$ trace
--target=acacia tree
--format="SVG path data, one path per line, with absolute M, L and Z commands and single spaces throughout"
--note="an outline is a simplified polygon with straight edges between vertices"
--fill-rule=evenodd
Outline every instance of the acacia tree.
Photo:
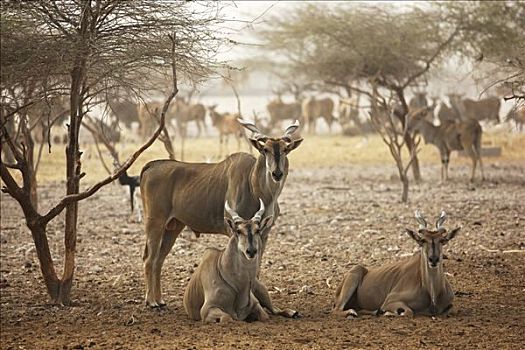
M 323 4 L 301 4 L 287 16 L 280 18 L 273 18 L 268 26 L 261 34 L 266 41 L 266 47 L 272 51 L 277 50 L 289 60 L 291 69 L 290 74 L 305 76 L 311 80 L 343 88 L 349 97 L 356 91 L 373 98 L 373 84 L 392 92 L 396 98 L 398 106 L 394 112 L 403 127 L 409 110 L 405 95 L 408 88 L 421 82 L 433 64 L 437 62 L 449 46 L 457 33 L 456 29 L 444 28 L 439 24 L 439 12 L 429 10 L 424 11 L 416 7 L 403 11 L 384 4 L 380 6 L 357 4 L 346 4 L 328 7 Z M 420 180 L 419 162 L 416 155 L 412 162 L 414 178 Z M 412 155 L 415 146 L 411 137 L 407 133 L 404 143 Z
M 176 61 L 178 72 L 204 75 L 208 73 L 220 40 L 215 37 L 211 27 L 219 20 L 216 15 L 216 6 L 212 4 L 193 5 L 180 2 L 159 2 L 143 1 L 123 2 L 116 0 L 89 0 L 78 2 L 50 2 L 42 0 L 2 5 L 2 27 L 19 25 L 19 20 L 32 25 L 26 27 L 28 36 L 34 35 L 43 41 L 37 46 L 31 39 L 25 45 L 23 40 L 7 41 L 4 46 L 4 31 L 2 31 L 2 52 L 9 52 L 9 59 L 2 58 L 2 92 L 8 87 L 14 87 L 42 74 L 38 67 L 48 71 L 49 81 L 64 82 L 62 87 L 69 97 L 70 110 L 68 124 L 68 142 L 66 148 L 66 196 L 62 198 L 44 214 L 39 213 L 30 200 L 32 174 L 26 154 L 19 151 L 25 147 L 25 143 L 19 142 L 2 122 L 2 149 L 7 147 L 13 152 L 16 162 L 10 163 L 0 162 L 0 174 L 4 184 L 2 191 L 12 196 L 20 205 L 33 238 L 45 283 L 52 302 L 66 305 L 70 303 L 75 262 L 78 210 L 78 201 L 87 198 L 104 186 L 115 180 L 129 168 L 141 153 L 151 145 L 163 130 L 166 111 L 177 90 Z M 81 168 L 81 154 L 78 139 L 83 118 L 97 100 L 102 98 L 107 91 L 123 87 L 131 91 L 148 90 L 151 86 L 151 76 L 164 75 L 170 70 L 173 77 L 172 91 L 163 106 L 159 126 L 149 140 L 124 162 L 117 171 L 85 190 L 80 192 L 80 181 L 85 175 Z M 50 252 L 46 232 L 46 225 L 65 209 L 65 227 L 64 242 L 65 248 L 64 269 L 61 279 L 56 272 Z M 16 181 L 15 170 L 21 173 L 21 183 Z M 24 34 L 12 29 L 11 34 L 15 36 Z
M 374 129 L 381 137 L 383 141 L 387 146 L 391 155 L 395 162 L 398 172 L 399 178 L 402 184 L 402 188 L 401 201 L 405 204 L 408 200 L 409 184 L 408 171 L 417 154 L 421 138 L 410 130 L 410 119 L 417 117 L 421 114 L 426 114 L 429 110 L 426 108 L 411 111 L 406 115 L 406 119 L 404 123 L 400 123 L 395 113 L 396 107 L 393 103 L 392 93 L 388 100 L 381 94 L 376 84 L 373 84 L 373 97 L 371 100 L 371 111 L 369 112 L 371 124 Z M 405 143 L 408 138 L 414 146 L 405 158 L 403 154 Z
M 36 209 L 38 207 L 37 184 L 36 174 L 45 139 L 50 144 L 50 129 L 58 120 L 63 118 L 70 111 L 61 108 L 57 102 L 65 91 L 63 81 L 59 73 L 60 67 L 60 54 L 63 49 L 61 42 L 48 40 L 46 33 L 34 30 L 35 23 L 29 16 L 18 16 L 13 4 L 2 3 L 2 15 L 0 20 L 1 38 L 0 42 L 2 54 L 0 74 L 0 122 L 9 132 L 15 145 L 23 143 L 23 148 L 19 146 L 19 152 L 23 153 L 31 173 L 31 200 Z M 2 147 L 4 160 L 12 164 L 15 160 L 9 147 Z M 35 138 L 42 141 L 37 151 L 35 151 Z
M 476 63 L 485 62 L 491 64 L 493 68 L 488 70 L 484 79 L 487 87 L 505 85 L 509 88 L 504 99 L 508 100 L 512 99 L 524 102 L 525 96 L 525 1 L 477 1 L 475 2 L 445 2 L 432 4 L 441 12 L 442 22 L 460 29 L 455 48 L 460 54 Z

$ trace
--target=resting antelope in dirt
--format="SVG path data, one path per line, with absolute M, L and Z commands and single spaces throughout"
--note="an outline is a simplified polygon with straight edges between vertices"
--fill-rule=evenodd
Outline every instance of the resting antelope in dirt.
M 295 139 L 291 136 L 299 127 L 298 121 L 287 128 L 283 136 L 274 138 L 262 135 L 254 124 L 239 119 L 240 124 L 256 134 L 249 141 L 260 152 L 257 158 L 247 153 L 235 153 L 218 163 L 188 163 L 171 160 L 158 160 L 147 163 L 141 171 L 141 185 L 146 235 L 146 243 L 143 256 L 146 288 L 146 303 L 152 307 L 166 305 L 161 297 L 161 269 L 165 259 L 183 228 L 188 225 L 196 234 L 205 233 L 215 233 L 228 234 L 224 221 L 224 204 L 226 200 L 241 217 L 252 217 L 259 207 L 259 198 L 263 200 L 266 209 L 262 218 L 273 216 L 275 222 L 279 215 L 278 198 L 284 186 L 288 172 L 288 160 L 287 155 L 301 144 L 302 139 Z M 292 317 L 298 313 L 288 309 L 282 310 L 273 306 L 265 287 L 256 279 L 252 287 L 252 291 L 262 305 L 272 313 Z M 260 255 L 264 252 L 269 231 L 269 227 L 261 233 L 262 245 Z
M 441 177 L 442 181 L 446 181 L 448 177 L 448 167 L 451 152 L 455 150 L 464 150 L 466 154 L 470 157 L 473 163 L 470 181 L 474 181 L 476 168 L 478 162 L 481 173 L 481 179 L 484 180 L 484 175 L 481 157 L 481 148 L 482 128 L 477 120 L 471 119 L 464 121 L 455 122 L 449 121 L 442 122 L 441 126 L 436 126 L 424 119 L 426 110 L 422 109 L 409 114 L 411 128 L 421 133 L 426 143 L 430 143 L 436 146 L 439 150 L 442 163 Z
M 206 250 L 200 264 L 191 278 L 184 295 L 184 307 L 189 317 L 194 320 L 201 320 L 205 323 L 252 319 L 265 321 L 270 318 L 261 306 L 258 300 L 251 291 L 251 287 L 256 281 L 258 267 L 260 263 L 262 248 L 261 232 L 271 226 L 272 216 L 267 216 L 262 220 L 265 209 L 263 201 L 259 198 L 260 208 L 250 220 L 243 219 L 225 203 L 225 210 L 231 217 L 224 216 L 225 226 L 229 232 L 230 238 L 226 248 L 222 250 L 212 248 Z
M 367 314 L 383 314 L 393 316 L 411 316 L 415 314 L 436 315 L 448 312 L 452 306 L 454 294 L 450 285 L 444 274 L 443 267 L 443 246 L 459 232 L 459 227 L 448 232 L 443 226 L 446 216 L 443 210 L 435 225 L 435 230 L 428 229 L 426 221 L 418 210 L 415 215 L 420 226 L 417 232 L 406 228 L 407 233 L 421 247 L 421 251 L 415 254 L 409 259 L 389 264 L 381 267 L 368 269 L 360 265 L 353 267 L 344 277 L 343 283 L 337 289 L 333 312 L 350 318 L 357 317 L 358 313 Z

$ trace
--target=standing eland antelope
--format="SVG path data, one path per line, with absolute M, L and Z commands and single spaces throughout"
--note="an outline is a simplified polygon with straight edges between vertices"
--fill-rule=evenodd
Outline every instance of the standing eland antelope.
M 202 131 L 207 134 L 206 124 L 205 123 L 206 111 L 206 107 L 202 103 L 191 104 L 187 102 L 182 98 L 177 98 L 176 96 L 175 102 L 170 108 L 170 116 L 175 119 L 179 133 L 180 137 L 184 139 L 187 137 L 187 123 L 194 121 L 197 127 L 197 137 L 201 136 Z
M 260 199 L 260 208 L 250 220 L 246 220 L 241 217 L 225 203 L 225 210 L 231 217 L 224 216 L 224 223 L 230 234 L 230 239 L 225 249 L 221 250 L 213 248 L 207 249 L 198 267 L 186 288 L 183 301 L 186 312 L 190 318 L 197 321 L 201 319 L 204 323 L 225 322 L 236 320 L 242 321 L 247 319 L 265 321 L 269 319 L 268 315 L 263 309 L 251 289 L 257 278 L 257 271 L 261 260 L 262 246 L 261 232 L 271 226 L 272 216 L 262 217 L 265 211 L 264 202 Z
M 438 315 L 448 312 L 452 306 L 454 293 L 443 271 L 443 246 L 459 232 L 459 227 L 449 231 L 442 226 L 447 216 L 443 210 L 435 225 L 435 230 L 427 229 L 427 222 L 417 209 L 415 216 L 420 226 L 417 232 L 410 229 L 406 229 L 407 234 L 421 247 L 421 251 L 415 254 L 409 259 L 385 265 L 381 267 L 368 269 L 360 265 L 354 266 L 344 277 L 343 283 L 337 288 L 333 313 L 342 315 L 348 318 L 357 317 L 358 313 L 365 314 L 384 314 L 390 316 L 411 316 L 415 314 L 432 315 Z
M 323 117 L 327 124 L 330 132 L 331 132 L 331 128 L 335 118 L 333 115 L 334 103 L 331 98 L 316 99 L 315 97 L 310 97 L 303 100 L 302 106 L 302 110 L 303 118 L 305 122 L 308 126 L 308 132 L 314 134 L 316 133 L 316 123 L 317 119 Z
M 208 107 L 209 112 L 212 120 L 212 125 L 218 130 L 219 134 L 220 145 L 219 152 L 219 156 L 221 156 L 223 152 L 223 145 L 228 146 L 229 135 L 232 133 L 237 141 L 237 151 L 240 151 L 241 143 L 241 138 L 245 135 L 242 127 L 238 120 L 239 115 L 226 112 L 227 113 L 218 113 L 215 109 L 218 105 L 213 105 Z
M 188 225 L 197 235 L 204 233 L 213 233 L 228 234 L 224 221 L 224 204 L 227 200 L 241 217 L 252 217 L 259 207 L 259 198 L 263 200 L 266 208 L 262 219 L 268 216 L 273 216 L 275 222 L 279 215 L 279 206 L 277 202 L 287 177 L 289 165 L 287 155 L 301 144 L 302 138 L 294 139 L 293 134 L 299 127 L 298 121 L 288 127 L 283 136 L 275 138 L 264 135 L 252 123 L 239 119 L 240 123 L 255 134 L 250 139 L 251 144 L 260 152 L 257 158 L 247 153 L 235 153 L 218 163 L 188 163 L 171 160 L 158 160 L 147 163 L 142 170 L 140 183 L 144 214 L 146 237 L 146 243 L 143 256 L 145 275 L 146 293 L 145 297 L 147 305 L 154 307 L 165 305 L 161 297 L 161 269 L 165 259 L 183 228 Z M 299 315 L 295 310 L 274 308 L 265 287 L 256 279 L 252 286 L 252 291 L 263 307 L 267 308 L 271 313 L 291 317 Z M 261 233 L 262 246 L 260 254 L 263 254 L 270 228 Z
M 482 129 L 478 121 L 473 119 L 458 122 L 446 121 L 439 126 L 434 125 L 424 118 L 428 110 L 424 109 L 411 112 L 408 117 L 411 129 L 419 132 L 423 137 L 426 143 L 430 143 L 436 146 L 439 150 L 442 163 L 441 177 L 442 181 L 446 181 L 448 177 L 448 167 L 451 152 L 455 150 L 464 150 L 466 154 L 470 157 L 473 163 L 470 181 L 474 181 L 476 167 L 478 163 L 481 171 L 481 179 L 484 180 L 484 175 L 481 157 L 481 147 Z
M 270 121 L 272 128 L 278 126 L 280 122 L 287 119 L 298 120 L 302 120 L 302 114 L 301 105 L 299 102 L 285 103 L 279 98 L 271 101 L 267 105 L 267 110 L 270 117 Z

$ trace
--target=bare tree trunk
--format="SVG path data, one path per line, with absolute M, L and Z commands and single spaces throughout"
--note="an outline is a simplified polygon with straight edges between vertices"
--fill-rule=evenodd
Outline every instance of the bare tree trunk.
M 402 193 L 401 200 L 403 203 L 407 203 L 408 199 L 409 185 L 408 176 L 407 178 L 406 174 L 400 174 L 402 185 Z
M 83 110 L 83 84 L 85 79 L 86 69 L 87 49 L 84 45 L 76 59 L 75 66 L 71 73 L 70 118 L 70 123 L 68 133 L 68 144 L 66 148 L 66 174 L 67 180 L 66 191 L 66 195 L 79 194 L 81 173 L 81 154 L 78 140 L 80 127 L 82 122 Z M 56 302 L 63 305 L 69 305 L 71 301 L 70 299 L 71 289 L 75 267 L 75 256 L 77 232 L 78 202 L 74 201 L 66 205 L 65 210 L 65 230 L 64 241 L 65 249 L 64 268 L 58 297 Z M 82 39 L 85 46 L 87 40 L 86 27 L 89 15 L 83 14 L 81 29 L 84 31 Z
M 39 258 L 40 267 L 48 293 L 51 299 L 55 304 L 58 300 L 60 288 L 60 281 L 56 273 L 50 251 L 46 233 L 46 229 L 47 225 L 39 220 L 33 220 L 34 224 L 28 224 L 35 244 L 38 260 Z
M 413 158 L 411 166 L 414 179 L 416 183 L 420 183 L 421 181 L 421 175 L 418 157 L 417 158 L 417 154 L 414 154 L 414 158 Z M 409 133 L 407 133 L 404 137 L 409 153 L 412 154 L 415 146 L 414 144 L 414 140 L 413 139 Z
M 24 150 L 24 158 L 26 159 L 29 176 L 29 186 L 30 200 L 36 212 L 38 212 L 38 205 L 37 180 L 35 168 L 34 147 L 34 142 L 28 124 L 28 119 L 25 110 L 20 117 L 21 129 L 23 137 L 24 143 L 23 152 Z
M 14 135 L 15 133 L 15 128 L 14 115 L 9 116 L 11 117 L 6 117 L 5 115 L 5 111 L 3 106 L 0 106 L 0 123 L 3 124 L 5 123 L 5 127 L 10 134 L 10 135 Z M 12 164 L 15 162 L 15 158 L 13 153 L 10 148 L 5 146 L 2 143 L 1 147 L 4 154 L 5 160 L 8 163 Z

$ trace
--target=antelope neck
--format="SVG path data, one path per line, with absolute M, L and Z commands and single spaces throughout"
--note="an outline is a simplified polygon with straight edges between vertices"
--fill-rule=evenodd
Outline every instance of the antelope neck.
M 429 122 L 425 120 L 424 119 L 421 123 L 422 127 L 419 128 L 420 132 L 422 135 L 425 141 L 425 143 L 434 143 L 437 131 L 438 131 L 438 127 L 435 126 Z
M 442 260 L 441 259 L 437 267 L 432 269 L 428 265 L 428 257 L 424 250 L 421 252 L 420 269 L 422 285 L 426 290 L 430 296 L 431 302 L 432 307 L 435 307 L 437 303 L 437 299 L 441 293 L 444 287 L 444 277 Z
M 244 293 L 246 288 L 249 294 L 250 285 L 253 279 L 255 279 L 258 262 L 258 258 L 249 261 L 241 255 L 243 254 L 239 252 L 237 245 L 237 238 L 233 235 L 230 239 L 226 248 L 222 253 L 219 259 L 219 268 L 218 270 L 222 279 L 234 290 L 238 293 Z

